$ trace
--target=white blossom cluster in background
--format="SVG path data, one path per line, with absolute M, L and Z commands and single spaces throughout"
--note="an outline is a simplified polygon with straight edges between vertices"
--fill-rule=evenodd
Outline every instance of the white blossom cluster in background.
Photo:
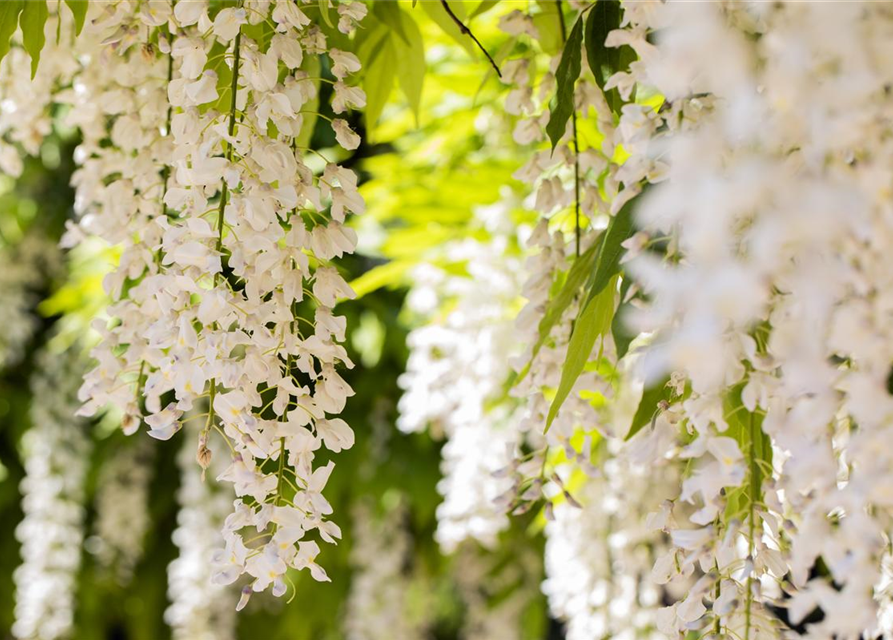
M 236 636 L 236 614 L 231 605 L 235 590 L 233 586 L 216 584 L 211 581 L 213 571 L 211 559 L 222 538 L 220 531 L 221 525 L 231 509 L 231 503 L 226 491 L 212 483 L 203 481 L 201 469 L 195 464 L 194 447 L 190 440 L 184 440 L 177 462 L 180 470 L 180 486 L 177 492 L 177 526 L 172 537 L 179 551 L 178 556 L 168 565 L 168 596 L 171 602 L 164 614 L 165 622 L 171 627 L 173 640 L 233 640 Z M 212 460 L 211 470 L 221 470 L 224 460 Z
M 16 536 L 21 543 L 22 564 L 14 571 L 15 595 L 13 635 L 24 640 L 54 640 L 71 637 L 74 619 L 75 589 L 84 534 L 85 496 L 84 482 L 89 462 L 91 443 L 85 421 L 74 416 L 79 406 L 76 395 L 80 378 L 85 367 L 76 349 L 59 352 L 46 349 L 38 356 L 37 369 L 32 380 L 33 403 L 30 411 L 31 425 L 21 441 L 26 474 L 21 484 L 24 518 L 16 528 Z
M 151 526 L 149 503 L 155 449 L 147 438 L 130 442 L 116 451 L 100 468 L 95 497 L 95 538 L 89 542 L 95 542 L 95 552 L 100 565 L 111 572 L 120 584 L 128 584 L 132 578 L 134 571 L 143 554 L 146 534 Z
M 0 339 L 0 369 L 18 364 L 24 355 L 27 347 L 39 326 L 39 320 L 34 314 L 34 308 L 39 301 L 38 291 L 47 285 L 48 280 L 58 275 L 61 267 L 60 255 L 57 248 L 37 233 L 28 233 L 17 243 L 0 249 L 0 258 L 5 266 L 0 272 L 0 326 L 4 327 Z
M 338 300 L 354 295 L 330 261 L 354 250 L 356 234 L 343 225 L 346 214 L 364 212 L 355 174 L 318 153 L 305 163 L 318 100 L 318 54 L 328 55 L 335 78 L 333 108 L 337 115 L 365 104 L 363 91 L 347 83 L 360 66 L 355 55 L 328 46 L 321 28 L 295 2 L 248 1 L 222 9 L 201 1 L 174 3 L 156 1 L 91 3 L 85 32 L 78 42 L 80 71 L 56 99 L 67 105 L 66 124 L 78 128 L 84 138 L 75 155 L 79 166 L 73 178 L 80 224 L 70 227 L 65 242 L 74 245 L 87 233 L 121 247 L 120 263 L 104 280 L 112 322 L 94 323 L 103 340 L 91 353 L 99 365 L 87 375 L 81 391 L 86 416 L 110 404 L 124 412 L 124 432 L 133 433 L 141 424 L 141 399 L 145 404 L 150 436 L 167 440 L 182 427 L 183 417 L 199 399 L 207 398 L 211 405 L 199 438 L 198 463 L 209 466 L 211 430 L 228 442 L 233 462 L 219 477 L 234 484 L 238 499 L 225 527 L 226 549 L 218 554 L 215 581 L 229 583 L 249 574 L 240 605 L 244 606 L 251 592 L 272 588 L 276 596 L 286 593 L 286 568 L 309 569 L 317 580 L 329 579 L 315 560 L 320 550 L 310 531 L 331 544 L 341 535 L 322 492 L 335 462 L 314 468 L 315 451 L 324 446 L 334 454 L 353 445 L 353 431 L 337 416 L 352 393 L 338 369 L 352 366 L 342 345 L 346 322 L 331 311 Z M 333 4 L 341 33 L 350 33 L 367 10 L 361 2 Z M 349 151 L 361 142 L 343 118 L 331 121 L 338 144 Z M 239 532 L 251 526 L 253 543 L 247 546 Z M 171 390 L 176 400 L 162 406 L 161 397 Z
M 346 606 L 343 629 L 347 640 L 422 640 L 428 637 L 428 617 L 416 615 L 412 608 L 412 540 L 405 527 L 406 510 L 398 508 L 382 516 L 377 516 L 369 504 L 360 503 L 353 514 L 353 544 L 350 555 L 353 574 Z
M 670 466 L 645 467 L 635 461 L 635 451 L 620 449 L 604 462 L 597 477 L 588 480 L 577 496 L 582 505 L 578 508 L 565 501 L 555 506 L 554 520 L 546 524 L 545 570 L 547 575 L 542 587 L 555 618 L 566 621 L 566 640 L 583 640 L 606 637 L 623 639 L 663 637 L 657 628 L 657 616 L 666 598 L 675 599 L 681 592 L 667 593 L 662 585 L 652 579 L 652 568 L 659 553 L 666 549 L 668 541 L 654 535 L 650 513 L 654 504 L 671 497 L 674 487 L 674 471 Z
M 465 615 L 459 635 L 463 640 L 520 640 L 525 636 L 524 611 L 538 595 L 537 579 L 542 573 L 542 559 L 537 554 L 520 547 L 507 563 L 499 556 L 466 544 L 461 547 L 454 557 L 453 575 L 465 608 Z
M 42 51 L 40 64 L 32 79 L 32 66 L 29 56 L 21 46 L 21 32 L 17 30 L 13 37 L 15 43 L 0 63 L 0 95 L 4 96 L 0 102 L 0 173 L 17 178 L 23 170 L 22 152 L 31 156 L 38 156 L 44 139 L 52 130 L 51 105 L 56 100 L 57 87 L 67 85 L 80 66 L 78 60 L 72 54 L 73 22 L 71 12 L 59 10 L 61 0 L 48 0 L 48 15 L 45 32 L 50 34 Z M 61 35 L 57 41 L 57 32 Z
M 468 239 L 444 246 L 441 259 L 449 263 L 466 263 L 468 275 L 456 275 L 427 262 L 416 268 L 406 306 L 427 322 L 408 334 L 410 352 L 406 371 L 398 381 L 405 392 L 399 403 L 398 428 L 407 433 L 427 428 L 446 437 L 441 468 L 444 475 L 437 488 L 445 499 L 437 508 L 438 525 L 435 537 L 444 550 L 451 553 L 464 540 L 473 539 L 488 547 L 495 547 L 499 533 L 508 526 L 508 519 L 494 502 L 511 488 L 511 479 L 494 475 L 510 463 L 514 454 L 514 404 L 505 396 L 504 385 L 511 371 L 507 362 L 515 350 L 510 311 L 517 289 L 518 260 L 512 254 L 504 211 L 480 212 L 493 236 L 488 243 Z

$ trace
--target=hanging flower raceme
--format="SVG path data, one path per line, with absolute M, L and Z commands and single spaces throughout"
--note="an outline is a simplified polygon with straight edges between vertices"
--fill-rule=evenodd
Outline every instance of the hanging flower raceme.
M 287 568 L 308 569 L 317 580 L 329 580 L 315 559 L 320 550 L 312 535 L 332 544 L 341 535 L 322 492 L 335 462 L 314 466 L 315 452 L 323 446 L 334 454 L 354 444 L 351 428 L 337 416 L 352 393 L 338 369 L 352 366 L 342 345 L 346 323 L 331 312 L 337 301 L 353 294 L 330 261 L 354 250 L 356 234 L 344 224 L 346 214 L 364 212 L 355 174 L 305 146 L 317 116 L 320 56 L 328 56 L 335 79 L 333 108 L 337 114 L 364 104 L 363 92 L 347 83 L 360 66 L 354 55 L 328 46 L 319 13 L 329 6 L 306 7 L 312 18 L 294 2 L 248 2 L 222 8 L 201 2 L 152 2 L 139 8 L 129 3 L 103 4 L 91 24 L 99 43 L 71 97 L 81 130 L 96 126 L 95 135 L 85 135 L 81 169 L 75 179 L 84 213 L 81 226 L 123 246 L 121 264 L 104 282 L 114 302 L 108 312 L 115 322 L 98 326 L 103 340 L 93 353 L 99 364 L 82 386 L 86 415 L 110 403 L 123 410 L 125 432 L 137 430 L 142 399 L 150 436 L 166 440 L 182 428 L 184 414 L 204 397 L 210 403 L 199 438 L 198 463 L 207 468 L 211 454 L 206 444 L 213 430 L 229 444 L 233 462 L 219 477 L 234 484 L 238 500 L 224 527 L 227 548 L 219 554 L 215 581 L 229 584 L 244 574 L 251 576 L 239 606 L 244 606 L 251 592 L 269 588 L 282 596 Z M 366 10 L 359 2 L 338 4 L 339 30 L 349 33 Z M 346 150 L 356 149 L 360 140 L 343 119 L 331 119 L 336 140 Z M 304 161 L 309 150 L 325 161 L 317 172 Z M 110 115 L 112 146 L 99 143 Z M 107 60 L 117 73 L 97 65 Z
M 355 543 L 351 550 L 351 561 L 356 571 L 347 601 L 347 614 L 344 618 L 344 630 L 348 640 L 421 640 L 427 636 L 427 628 L 433 620 L 412 611 L 412 574 L 407 571 L 407 563 L 412 560 L 412 541 L 404 525 L 406 515 L 403 509 L 395 509 L 394 513 L 378 518 L 369 505 L 361 503 L 354 514 Z
M 15 637 L 28 640 L 54 640 L 71 637 L 74 621 L 75 593 L 83 539 L 85 481 L 91 445 L 85 422 L 74 417 L 78 407 L 76 392 L 83 371 L 82 362 L 76 349 L 59 353 L 45 349 L 38 358 L 38 367 L 32 382 L 33 402 L 31 410 L 32 427 L 26 432 L 22 442 L 26 475 L 22 482 L 24 520 L 16 527 L 16 536 L 21 542 L 22 564 L 13 572 L 16 589 L 13 631 Z
M 504 393 L 504 385 L 511 372 L 507 361 L 516 350 L 510 315 L 517 288 L 518 259 L 506 228 L 505 203 L 498 203 L 491 211 L 489 232 L 494 236 L 487 244 L 471 239 L 447 245 L 439 258 L 447 263 L 467 263 L 468 276 L 454 275 L 428 262 L 416 268 L 407 302 L 409 309 L 425 322 L 408 336 L 410 351 L 406 372 L 399 381 L 405 392 L 399 403 L 398 428 L 409 433 L 427 428 L 445 436 L 441 480 L 437 488 L 445 499 L 437 508 L 438 527 L 435 536 L 443 549 L 451 553 L 465 539 L 474 539 L 488 547 L 495 548 L 499 533 L 508 526 L 508 519 L 496 501 L 512 489 L 511 479 L 496 474 L 509 465 L 514 454 L 515 432 L 510 425 L 517 420 L 516 403 Z M 444 314 L 437 310 L 444 300 L 450 300 L 450 310 Z
M 149 484 L 152 479 L 154 452 L 151 441 L 140 440 L 128 444 L 104 462 L 99 474 L 95 503 L 96 517 L 93 543 L 99 564 L 112 573 L 118 582 L 123 585 L 130 582 L 137 564 L 143 556 L 145 537 L 151 526 L 151 517 L 149 511 Z
M 173 640 L 231 640 L 235 638 L 236 616 L 230 602 L 235 590 L 232 586 L 214 584 L 211 580 L 213 572 L 211 560 L 221 538 L 220 526 L 232 508 L 226 490 L 202 480 L 202 471 L 195 463 L 192 441 L 185 440 L 177 460 L 180 471 L 180 486 L 177 492 L 177 525 L 172 538 L 179 551 L 178 556 L 168 566 L 168 596 L 171 603 L 164 613 L 164 619 L 171 628 Z M 218 470 L 225 466 L 223 458 L 212 461 L 212 469 Z
M 657 116 L 660 126 L 645 153 L 669 161 L 668 181 L 646 197 L 638 219 L 645 233 L 658 242 L 670 238 L 665 258 L 644 250 L 630 263 L 651 301 L 636 320 L 641 329 L 656 333 L 642 363 L 647 384 L 660 387 L 663 374 L 676 370 L 675 400 L 661 402 L 654 432 L 683 427 L 677 452 L 691 467 L 675 508 L 693 510 L 680 528 L 668 527 L 677 550 L 663 560 L 667 579 L 683 574 L 698 579 L 686 598 L 667 612 L 662 625 L 667 631 L 704 630 L 746 638 L 779 636 L 781 623 L 767 605 L 786 608 L 786 622 L 796 625 L 815 613 L 807 628 L 810 637 L 854 638 L 878 632 L 875 588 L 882 584 L 882 561 L 889 544 L 890 507 L 886 492 L 891 465 L 882 441 L 889 436 L 891 342 L 886 332 L 890 283 L 883 257 L 890 233 L 889 194 L 888 88 L 893 70 L 885 54 L 891 22 L 888 11 L 849 5 L 712 6 L 709 10 L 627 3 L 628 29 L 611 33 L 614 41 L 653 50 L 632 73 L 637 82 L 655 89 L 667 99 Z

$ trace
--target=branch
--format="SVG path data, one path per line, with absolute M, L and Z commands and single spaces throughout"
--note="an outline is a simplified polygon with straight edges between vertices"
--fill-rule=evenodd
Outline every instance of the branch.
M 496 72 L 499 78 L 501 79 L 501 72 L 497 64 L 486 49 L 472 32 L 453 12 L 449 6 L 447 0 L 440 0 L 442 5 L 447 13 L 459 28 L 461 33 L 469 36 L 483 53 L 486 57 Z

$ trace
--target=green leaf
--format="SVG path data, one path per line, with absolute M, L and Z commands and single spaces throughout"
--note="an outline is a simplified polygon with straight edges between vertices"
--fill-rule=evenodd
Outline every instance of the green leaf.
M 553 150 L 565 133 L 568 120 L 571 116 L 575 108 L 574 93 L 574 85 L 581 72 L 581 52 L 583 32 L 582 18 L 576 21 L 569 35 L 556 72 L 557 90 L 546 131 L 552 143 Z
M 329 0 L 318 0 L 319 9 L 324 22 L 329 28 L 334 28 L 330 15 L 329 10 Z
M 422 8 L 429 16 L 446 34 L 452 38 L 466 50 L 469 54 L 473 56 L 477 55 L 477 51 L 473 42 L 469 36 L 463 34 L 452 18 L 448 15 L 440 2 L 436 0 L 426 0 L 421 3 Z M 450 0 L 449 6 L 459 20 L 463 21 L 466 13 L 464 3 L 459 0 Z
M 378 33 L 371 35 L 360 48 L 358 55 L 365 69 L 363 80 L 363 86 L 367 99 L 365 114 L 367 130 L 372 131 L 380 116 L 391 92 L 396 78 L 397 58 L 396 50 L 391 30 L 382 23 L 376 29 Z
M 545 53 L 553 56 L 561 50 L 561 23 L 559 22 L 558 11 L 554 10 L 536 14 L 533 18 L 533 24 L 540 36 L 539 43 Z
M 614 312 L 615 287 L 606 287 L 601 293 L 590 300 L 577 318 L 568 347 L 567 356 L 562 371 L 559 386 L 548 413 L 545 430 L 548 431 L 561 406 L 570 393 L 575 383 L 587 364 L 597 339 L 608 332 Z
M 398 285 L 403 279 L 405 275 L 416 263 L 412 260 L 395 260 L 372 268 L 348 283 L 354 291 L 357 299 L 383 287 Z
M 666 376 L 658 381 L 644 388 L 639 404 L 632 420 L 631 426 L 624 440 L 629 440 L 634 436 L 646 425 L 652 422 L 656 416 L 659 410 L 657 405 L 663 400 L 669 402 L 671 397 L 672 389 L 669 385 L 670 376 Z
M 637 334 L 630 331 L 628 324 L 624 319 L 624 314 L 633 306 L 628 302 L 624 302 L 627 293 L 630 287 L 632 282 L 630 278 L 624 275 L 621 285 L 620 296 L 620 303 L 612 321 L 612 335 L 616 348 L 618 361 L 624 357 L 628 352 L 630 344 Z
M 620 260 L 626 250 L 620 245 L 631 236 L 634 230 L 633 211 L 633 204 L 641 196 L 637 196 L 625 204 L 621 209 L 611 220 L 606 230 L 597 262 L 588 286 L 587 302 L 597 295 L 605 288 L 612 277 L 618 273 Z
M 548 301 L 546 309 L 538 327 L 538 341 L 534 344 L 530 360 L 533 360 L 550 335 L 552 329 L 562 316 L 579 292 L 592 268 L 597 256 L 600 244 L 597 240 L 592 246 L 575 260 L 568 272 L 564 284 L 559 292 Z M 525 370 L 519 377 L 519 381 L 526 374 Z
M 32 80 L 36 74 L 41 53 L 46 41 L 44 28 L 48 17 L 48 12 L 45 0 L 27 0 L 24 5 L 20 20 L 22 35 L 23 46 L 25 50 L 31 57 L 31 74 Z
M 74 17 L 75 25 L 75 35 L 79 36 L 84 26 L 88 7 L 88 0 L 65 0 L 65 4 L 69 7 Z
M 605 41 L 610 31 L 620 28 L 621 18 L 621 8 L 618 0 L 597 0 L 595 5 L 588 13 L 585 28 L 585 45 L 588 63 L 598 85 L 602 90 L 607 81 L 615 72 L 628 68 L 630 62 L 636 59 L 635 53 L 630 46 L 618 47 L 605 47 Z M 606 93 L 606 98 L 613 112 L 619 114 L 623 103 L 616 88 Z
M 199 110 L 203 112 L 211 109 L 215 109 L 221 112 L 228 112 L 231 102 L 230 95 L 232 80 L 232 70 L 226 62 L 226 55 L 232 48 L 215 41 L 208 54 L 210 62 L 208 68 L 217 74 L 217 87 L 218 98 L 215 102 L 200 106 Z
M 485 13 L 495 7 L 499 2 L 499 0 L 482 0 L 472 13 L 469 15 L 468 19 L 469 21 L 482 14 Z
M 401 89 L 407 99 L 415 117 L 416 126 L 419 126 L 421 99 L 426 68 L 425 51 L 422 35 L 417 24 L 407 12 L 397 9 L 407 37 L 408 46 L 398 40 L 394 42 L 398 52 L 397 78 Z
M 24 3 L 23 0 L 10 0 L 0 2 L 0 61 L 7 54 L 10 48 L 10 40 L 18 25 L 19 15 L 22 11 Z
M 762 485 L 765 478 L 765 469 L 771 468 L 772 458 L 771 439 L 762 429 L 764 414 L 758 410 L 751 413 L 743 404 L 741 394 L 747 381 L 734 385 L 723 397 L 723 416 L 729 427 L 724 435 L 734 438 L 738 443 L 748 465 L 748 482 L 737 490 L 736 499 L 727 505 L 726 514 L 727 519 L 744 516 L 757 518 L 756 513 L 751 513 L 753 505 L 762 501 L 763 492 Z M 755 521 L 754 526 L 760 526 Z
M 296 145 L 303 147 L 309 147 L 318 119 L 319 103 L 320 101 L 319 94 L 321 70 L 321 64 L 319 55 L 309 55 L 304 57 L 301 67 L 303 71 L 307 72 L 309 77 L 318 79 L 313 81 L 316 87 L 315 96 L 301 108 L 308 113 L 302 114 L 303 120 L 301 131 L 295 140 Z M 309 113 L 311 111 L 315 113 Z
M 398 35 L 405 45 L 410 46 L 409 37 L 404 27 L 404 21 L 401 16 L 402 12 L 397 2 L 387 2 L 375 2 L 373 6 L 373 13 L 378 19 Z

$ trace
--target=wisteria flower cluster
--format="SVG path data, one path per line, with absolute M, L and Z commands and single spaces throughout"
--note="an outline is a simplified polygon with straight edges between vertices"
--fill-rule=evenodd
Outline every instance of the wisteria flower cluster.
M 317 119 L 319 77 L 304 69 L 325 54 L 335 75 L 333 109 L 337 114 L 364 104 L 363 91 L 346 83 L 360 65 L 353 54 L 329 47 L 318 24 L 293 2 L 248 2 L 220 9 L 203 2 L 97 3 L 80 43 L 88 59 L 61 100 L 70 103 L 68 122 L 83 131 L 75 182 L 80 223 L 67 237 L 73 243 L 86 232 L 123 247 L 119 264 L 103 283 L 114 302 L 107 312 L 112 321 L 95 324 L 103 339 L 92 354 L 99 363 L 80 389 L 86 416 L 110 404 L 120 409 L 125 433 L 137 431 L 144 415 L 152 437 L 166 440 L 182 428 L 184 416 L 201 398 L 209 401 L 196 458 L 201 466 L 209 466 L 211 431 L 229 443 L 233 462 L 219 477 L 233 484 L 239 499 L 225 525 L 226 549 L 219 554 L 215 580 L 229 583 L 248 573 L 240 608 L 252 592 L 272 588 L 276 595 L 284 594 L 287 567 L 308 568 L 317 580 L 329 579 L 315 560 L 320 550 L 310 532 L 331 543 L 341 536 L 322 491 L 335 462 L 314 466 L 315 452 L 323 446 L 334 454 L 353 445 L 353 432 L 338 416 L 351 392 L 338 370 L 352 365 L 342 345 L 346 323 L 331 312 L 337 301 L 353 294 L 330 261 L 354 249 L 357 236 L 343 224 L 348 213 L 363 213 L 355 173 L 323 158 L 320 172 L 308 167 L 303 131 Z M 361 3 L 337 4 L 340 31 L 349 33 L 366 11 Z M 360 140 L 343 118 L 331 121 L 339 146 L 355 150 Z

